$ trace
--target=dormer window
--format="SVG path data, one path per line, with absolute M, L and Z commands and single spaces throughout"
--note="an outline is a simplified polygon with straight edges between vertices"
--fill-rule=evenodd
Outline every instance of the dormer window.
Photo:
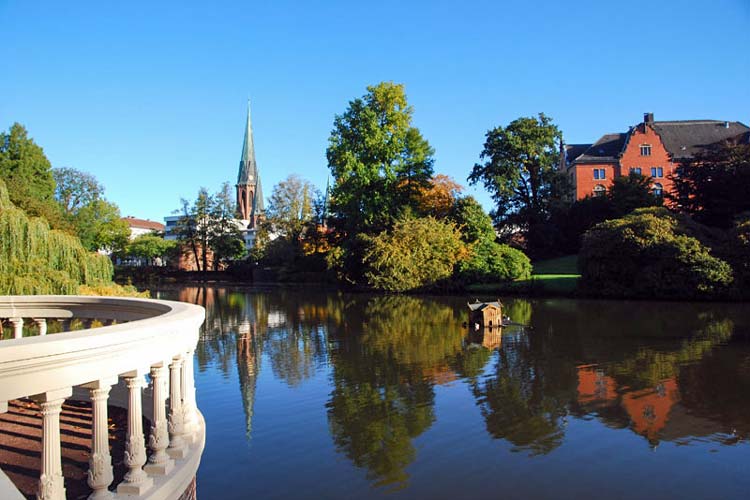
M 647 144 L 642 144 L 644 145 L 640 145 L 640 155 L 643 156 L 651 156 L 651 145 Z

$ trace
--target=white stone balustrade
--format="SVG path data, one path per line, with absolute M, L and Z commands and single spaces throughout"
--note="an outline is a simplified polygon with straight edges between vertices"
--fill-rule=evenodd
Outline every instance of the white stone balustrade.
M 189 486 L 196 474 L 205 442 L 205 423 L 196 405 L 193 372 L 193 357 L 205 311 L 199 306 L 177 302 L 143 299 L 79 296 L 0 296 L 0 323 L 11 327 L 12 338 L 0 340 L 0 412 L 7 411 L 7 401 L 31 396 L 40 405 L 43 425 L 42 452 L 37 499 L 56 500 L 65 499 L 65 483 L 61 465 L 60 412 L 65 400 L 83 394 L 92 404 L 92 439 L 87 482 L 93 491 L 89 498 L 127 498 L 162 499 L 178 498 Z M 128 424 L 125 457 L 114 457 L 110 455 L 107 405 L 128 407 Z M 8 480 L 0 480 L 0 498 L 18 499 L 21 495 Z M 124 481 L 113 486 L 113 459 L 129 466 Z M 117 384 L 118 391 L 126 390 L 127 398 L 122 401 L 110 396 L 110 388 Z M 147 436 L 143 433 L 142 419 L 144 415 L 152 421 Z M 49 326 L 58 321 L 61 333 L 47 334 Z M 144 391 L 146 373 L 150 375 L 151 391 Z M 30 327 L 26 336 L 22 337 L 24 324 Z M 72 323 L 85 328 L 70 331 Z M 93 321 L 106 326 L 91 328 Z M 151 453 L 147 460 L 146 442 Z

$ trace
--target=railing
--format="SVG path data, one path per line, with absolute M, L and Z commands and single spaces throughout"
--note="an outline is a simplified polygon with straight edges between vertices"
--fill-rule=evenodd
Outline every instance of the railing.
M 0 412 L 7 412 L 7 401 L 29 396 L 40 404 L 43 424 L 42 455 L 37 499 L 65 499 L 65 490 L 61 459 L 60 422 L 61 407 L 66 399 L 90 399 L 92 407 L 92 435 L 88 482 L 93 491 L 89 498 L 129 498 L 162 499 L 179 498 L 192 483 L 199 465 L 205 439 L 205 424 L 196 404 L 193 371 L 193 355 L 205 313 L 202 307 L 183 303 L 157 300 L 78 296 L 0 296 L 0 323 L 11 328 L 14 338 L 0 341 Z M 128 418 L 124 462 L 128 468 L 123 480 L 112 493 L 113 471 L 107 422 L 107 405 L 128 407 Z M 0 481 L 0 498 L 20 497 L 18 490 L 9 491 L 7 482 Z M 143 415 L 150 419 L 148 461 L 142 419 Z M 64 332 L 47 335 L 49 324 Z M 85 328 L 70 332 L 71 322 Z M 147 374 L 150 390 L 143 391 Z

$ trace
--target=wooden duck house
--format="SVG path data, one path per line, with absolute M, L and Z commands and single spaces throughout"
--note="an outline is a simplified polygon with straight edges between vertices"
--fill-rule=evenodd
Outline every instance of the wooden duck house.
M 481 327 L 501 327 L 503 323 L 502 309 L 502 305 L 499 300 L 492 302 L 479 302 L 478 300 L 474 303 L 468 303 L 469 311 L 469 324 L 473 326 L 479 325 Z

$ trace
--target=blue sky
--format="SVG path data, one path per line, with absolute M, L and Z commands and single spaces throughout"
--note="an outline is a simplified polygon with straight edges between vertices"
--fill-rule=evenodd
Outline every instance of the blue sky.
M 436 150 L 436 171 L 450 175 L 463 183 L 480 154 L 486 130 L 541 111 L 552 117 L 569 143 L 593 141 L 605 132 L 624 131 L 650 110 L 658 120 L 707 118 L 750 121 L 750 0 L 627 2 L 520 1 L 336 2 L 30 2 L 0 0 L 0 128 L 7 129 L 14 121 L 22 122 L 56 167 L 69 166 L 93 173 L 105 186 L 107 198 L 119 205 L 123 214 L 160 220 L 179 206 L 180 197 L 193 198 L 201 185 L 215 192 L 223 181 L 236 182 L 247 100 L 251 98 L 256 154 L 266 194 L 289 173 L 298 173 L 324 188 L 328 173 L 325 150 L 335 114 L 343 113 L 349 100 L 364 94 L 366 86 L 386 80 L 405 83 L 415 122 Z M 489 196 L 479 187 L 466 189 L 490 208 Z

